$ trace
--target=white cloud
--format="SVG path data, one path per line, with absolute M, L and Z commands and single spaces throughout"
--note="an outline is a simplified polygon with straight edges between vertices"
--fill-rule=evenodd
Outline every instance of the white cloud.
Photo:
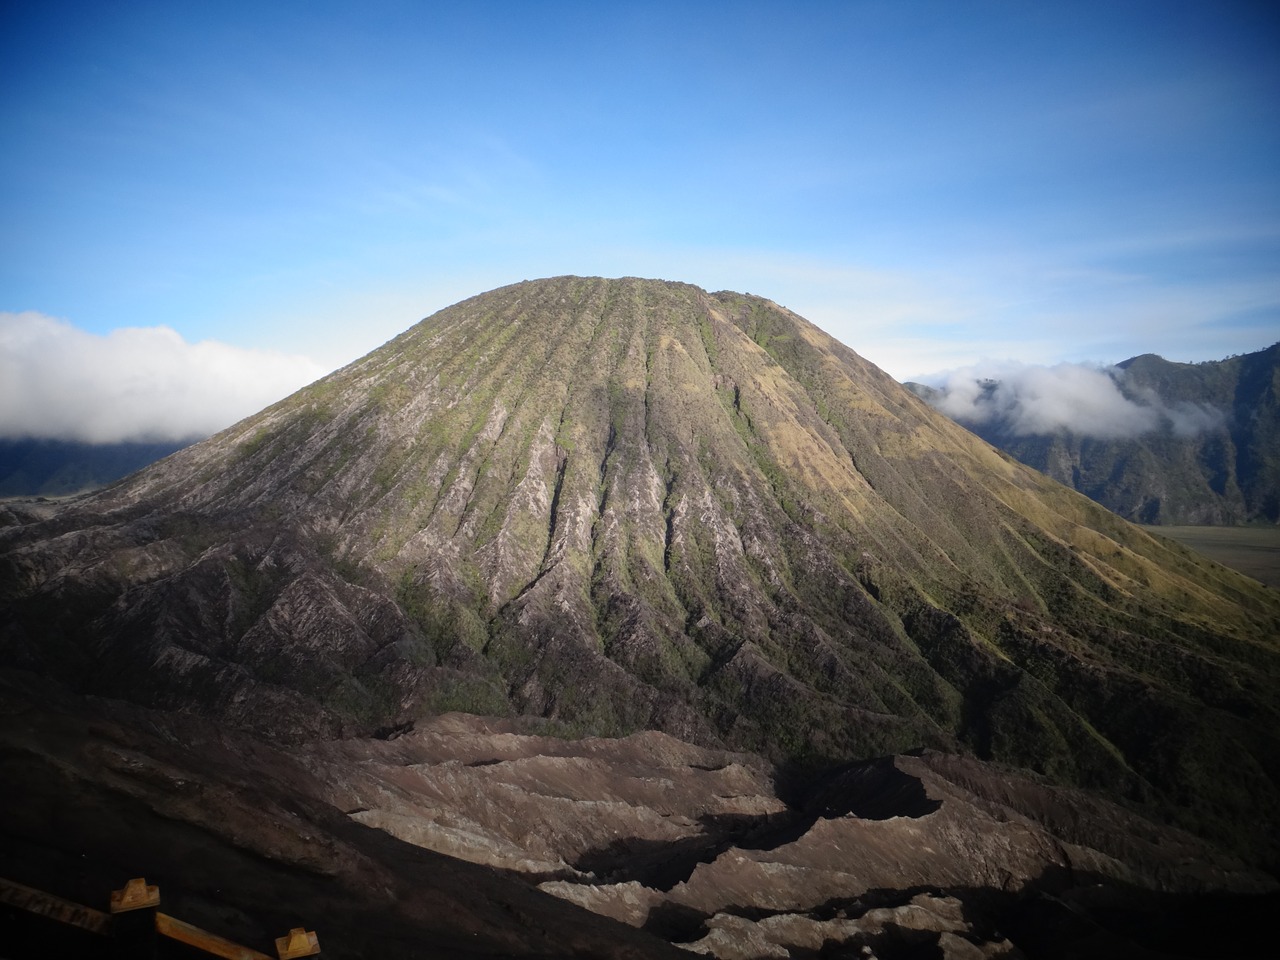
M 168 327 L 122 328 L 103 336 L 85 332 L 64 321 L 31 312 L 17 314 L 0 312 L 0 436 L 53 438 L 103 443 L 131 440 L 179 440 L 205 437 L 285 396 L 328 371 L 304 356 L 240 348 L 210 340 L 192 344 Z
M 1151 391 L 1122 392 L 1123 369 L 1066 363 L 1048 366 L 1006 362 L 988 362 L 937 376 L 934 384 L 940 392 L 934 404 L 952 418 L 975 426 L 997 422 L 1017 436 L 1065 432 L 1105 439 L 1127 438 L 1165 429 L 1185 438 L 1222 424 L 1224 415 L 1213 407 L 1183 401 L 1167 405 Z

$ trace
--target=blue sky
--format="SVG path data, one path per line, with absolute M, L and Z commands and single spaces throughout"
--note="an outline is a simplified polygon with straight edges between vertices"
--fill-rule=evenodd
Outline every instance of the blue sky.
M 11 409 L 25 351 L 76 341 L 82 381 L 96 351 L 127 367 L 122 328 L 167 328 L 193 348 L 206 340 L 245 353 L 253 384 L 279 359 L 282 385 L 348 362 L 448 303 L 520 279 L 561 274 L 654 276 L 765 295 L 808 317 L 901 380 L 988 360 L 1113 362 L 1148 350 L 1176 360 L 1218 359 L 1280 340 L 1280 11 L 1267 2 L 964 2 L 727 3 L 89 2 L 6 0 L 0 10 L 0 301 L 0 349 L 7 350 Z

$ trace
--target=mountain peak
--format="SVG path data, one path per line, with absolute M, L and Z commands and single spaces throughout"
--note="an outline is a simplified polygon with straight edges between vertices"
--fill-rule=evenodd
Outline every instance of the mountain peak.
M 1115 366 L 1121 369 L 1127 369 L 1132 366 L 1142 364 L 1151 364 L 1155 365 L 1171 363 L 1156 353 L 1146 353 L 1131 357 L 1125 360 L 1118 362 Z
M 1260 586 L 1153 538 L 986 446 L 806 320 L 763 298 L 656 280 L 561 277 L 508 285 L 441 310 L 367 356 L 243 422 L 46 521 L 4 532 L 8 663 L 49 673 L 88 691 L 164 707 L 194 708 L 280 739 L 374 732 L 450 709 L 534 717 L 561 732 L 615 733 L 654 727 L 689 740 L 820 763 L 926 746 L 971 751 L 1069 782 L 1178 797 L 1186 769 L 1198 770 L 1197 795 L 1216 804 L 1213 829 L 1228 832 L 1280 796 L 1235 787 L 1227 771 L 1272 763 L 1269 746 L 1240 732 L 1253 723 L 1275 729 L 1280 603 Z M 1214 700 L 1211 690 L 1239 690 L 1238 703 Z M 1146 737 L 1152 722 L 1185 733 Z

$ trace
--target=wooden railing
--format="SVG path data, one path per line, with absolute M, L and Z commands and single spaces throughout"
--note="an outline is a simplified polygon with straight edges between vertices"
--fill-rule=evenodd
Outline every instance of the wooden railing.
M 0 903 L 14 910 L 52 922 L 83 937 L 89 942 L 96 943 L 102 956 L 163 956 L 165 943 L 174 942 L 224 960 L 294 960 L 298 958 L 318 956 L 320 952 L 317 934 L 298 927 L 275 941 L 277 958 L 226 939 L 159 911 L 159 889 L 140 878 L 131 879 L 122 889 L 111 892 L 107 913 L 0 877 Z M 33 956 L 41 945 L 32 942 Z

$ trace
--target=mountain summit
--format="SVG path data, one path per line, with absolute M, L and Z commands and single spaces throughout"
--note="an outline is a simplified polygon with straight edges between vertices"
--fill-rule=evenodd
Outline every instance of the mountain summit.
M 611 734 L 643 729 L 816 765 L 924 747 L 969 753 L 1177 810 L 1185 823 L 1242 849 L 1279 807 L 1280 600 L 1274 592 L 1129 524 L 981 442 L 804 319 L 763 298 L 653 280 L 562 277 L 507 286 L 446 308 L 369 355 L 224 432 L 42 519 L 11 513 L 0 535 L 0 655 L 7 666 L 51 676 L 77 691 L 198 713 L 280 740 L 391 732 L 445 710 L 538 718 L 547 732 Z

